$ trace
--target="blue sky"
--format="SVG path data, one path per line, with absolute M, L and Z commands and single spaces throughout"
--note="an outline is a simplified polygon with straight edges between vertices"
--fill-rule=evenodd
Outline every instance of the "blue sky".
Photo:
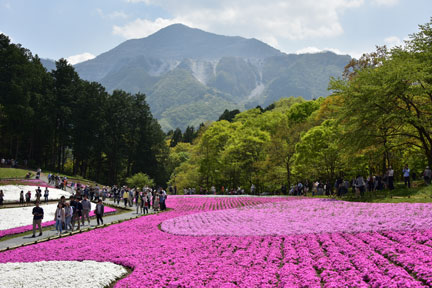
M 62 57 L 67 58 L 73 63 L 91 58 L 113 48 L 127 39 L 145 37 L 170 24 L 179 23 L 223 35 L 236 35 L 248 38 L 257 38 L 287 53 L 316 52 L 322 50 L 329 50 L 358 57 L 363 53 L 373 51 L 376 45 L 398 45 L 410 34 L 417 31 L 418 25 L 429 22 L 432 12 L 432 0 L 243 0 L 221 0 L 217 1 L 187 0 L 0 0 L 0 32 L 9 36 L 13 42 L 21 44 L 43 58 L 58 59 Z

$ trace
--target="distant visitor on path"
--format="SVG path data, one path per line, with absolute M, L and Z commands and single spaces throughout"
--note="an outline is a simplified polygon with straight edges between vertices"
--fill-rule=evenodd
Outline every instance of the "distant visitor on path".
M 102 219 L 104 212 L 104 206 L 101 199 L 99 199 L 97 206 L 96 204 L 95 212 L 97 220 L 97 225 L 103 224 L 103 219 Z
M 406 187 L 410 188 L 410 168 L 409 170 L 408 165 L 407 163 L 403 169 L 403 173 L 404 181 Z
M 429 166 L 426 166 L 426 167 L 423 173 L 424 180 L 426 185 L 430 185 L 431 184 L 432 172 L 432 171 Z
M 49 192 L 48 187 L 46 187 L 44 193 L 44 197 L 45 203 L 48 203 Z
M 4 195 L 4 194 L 3 190 L 0 190 L 0 206 L 3 205 Z
M 35 206 L 32 211 L 33 217 L 33 233 L 32 237 L 34 238 L 35 237 L 36 229 L 36 225 L 38 225 L 39 231 L 39 236 L 42 236 L 42 225 L 41 225 L 43 217 L 44 217 L 44 212 L 43 208 L 39 207 L 39 201 L 36 201 L 36 202 Z
M 64 209 L 62 204 L 60 203 L 58 203 L 55 213 L 54 219 L 55 223 L 56 221 L 55 228 L 57 232 L 57 235 L 61 235 L 62 233 L 62 226 L 65 221 L 65 209 Z
M 392 166 L 389 166 L 387 173 L 388 187 L 388 189 L 393 190 L 394 188 L 394 169 L 393 171 Z
M 26 194 L 26 204 L 29 205 L 30 203 L 31 196 L 31 192 L 29 190 Z
M 88 199 L 87 196 L 84 196 L 84 201 L 83 199 L 81 203 L 83 208 L 82 211 L 82 213 L 81 222 L 84 227 L 85 222 L 85 218 L 86 220 L 87 218 L 88 226 L 90 226 L 90 220 L 89 215 L 91 208 L 91 203 Z
M 24 206 L 24 192 L 25 191 L 21 190 L 20 195 L 20 197 L 19 201 L 22 206 Z

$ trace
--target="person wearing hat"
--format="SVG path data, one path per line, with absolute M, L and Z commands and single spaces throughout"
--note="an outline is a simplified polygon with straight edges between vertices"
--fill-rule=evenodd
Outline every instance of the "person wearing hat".
M 424 180 L 426 184 L 426 185 L 430 185 L 431 184 L 432 172 L 432 171 L 429 166 L 426 166 L 426 167 L 423 174 Z

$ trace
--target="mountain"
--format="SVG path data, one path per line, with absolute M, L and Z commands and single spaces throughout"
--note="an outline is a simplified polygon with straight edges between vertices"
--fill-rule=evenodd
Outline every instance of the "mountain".
M 46 68 L 49 72 L 56 69 L 56 65 L 54 60 L 41 58 L 40 60 L 42 65 Z
M 212 34 L 198 29 L 190 28 L 181 24 L 173 24 L 145 38 L 125 41 L 113 49 L 102 54 L 91 60 L 75 65 L 75 69 L 83 79 L 99 82 L 109 90 L 122 89 L 131 93 L 141 92 L 147 94 L 147 100 L 156 118 L 158 118 L 164 130 L 174 129 L 178 127 L 183 129 L 189 125 L 197 125 L 208 120 L 215 120 L 226 109 L 242 109 L 261 105 L 265 106 L 283 97 L 300 96 L 309 99 L 328 95 L 327 87 L 330 76 L 339 77 L 351 57 L 338 55 L 330 52 L 298 55 L 294 54 L 286 54 L 258 40 Z

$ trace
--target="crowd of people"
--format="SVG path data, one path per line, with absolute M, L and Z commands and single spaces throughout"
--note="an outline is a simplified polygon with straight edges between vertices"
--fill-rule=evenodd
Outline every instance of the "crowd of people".
M 72 194 L 68 202 L 63 195 L 58 203 L 54 216 L 56 230 L 58 235 L 64 232 L 70 232 L 85 226 L 85 221 L 90 227 L 90 219 L 89 214 L 91 210 L 91 202 L 96 202 L 97 204 L 94 210 L 97 221 L 97 225 L 103 224 L 104 206 L 103 201 L 107 198 L 112 198 L 118 205 L 123 198 L 124 208 L 136 206 L 136 214 L 148 214 L 151 207 L 154 211 L 161 211 L 166 210 L 166 205 L 167 193 L 163 188 L 153 189 L 149 187 L 144 187 L 143 189 L 113 186 L 112 188 L 95 186 L 96 187 L 77 185 L 76 190 L 72 189 Z M 36 230 L 39 229 L 39 235 L 42 236 L 42 229 L 41 224 L 44 214 L 43 208 L 40 205 L 40 197 L 36 197 L 35 206 L 32 211 L 33 217 L 33 233 L 32 237 L 36 237 Z M 41 190 L 39 186 L 36 190 L 36 195 L 41 195 Z M 29 191 L 25 196 L 29 195 L 28 202 L 30 202 L 31 192 Z
M 54 215 L 55 226 L 58 236 L 64 232 L 70 232 L 75 230 L 80 230 L 81 226 L 85 226 L 85 220 L 90 227 L 90 219 L 91 203 L 86 195 L 83 198 L 72 195 L 68 201 L 66 201 L 66 197 L 63 195 L 57 205 Z M 42 207 L 40 207 L 40 201 L 36 200 L 35 202 L 35 206 L 32 211 L 33 217 L 33 233 L 32 237 L 36 237 L 36 231 L 37 225 L 39 230 L 39 236 L 42 236 L 42 229 L 41 222 L 44 217 L 44 212 Z M 97 220 L 97 225 L 103 224 L 104 205 L 101 199 L 99 199 L 94 210 Z
M 4 167 L 17 168 L 19 164 L 18 160 L 13 159 L 9 159 L 1 158 L 0 161 L 0 167 Z M 24 166 L 27 166 L 27 160 L 24 160 Z
M 113 198 L 115 203 L 119 205 L 121 200 L 123 201 L 124 207 L 133 207 L 134 203 L 136 207 L 136 212 L 146 214 L 149 208 L 153 208 L 154 211 L 161 211 L 166 210 L 166 205 L 167 193 L 163 188 L 154 189 L 146 186 L 142 190 L 135 188 L 129 188 L 125 186 L 119 187 L 113 186 L 110 191 L 109 195 Z
M 311 196 L 320 195 L 336 196 L 340 197 L 350 192 L 360 197 L 364 196 L 366 191 L 371 192 L 384 190 L 386 189 L 391 190 L 395 189 L 394 185 L 395 173 L 394 169 L 390 166 L 384 175 L 373 175 L 365 178 L 361 175 L 351 178 L 340 176 L 333 182 L 328 180 L 324 181 L 319 179 L 315 181 L 311 181 L 307 180 L 298 182 L 287 189 L 287 185 L 282 185 L 279 191 L 274 192 L 277 194 L 298 196 L 313 195 Z M 241 195 L 248 193 L 255 195 L 257 194 L 257 189 L 255 185 L 251 184 L 250 189 L 246 192 L 244 188 L 240 187 L 234 188 L 230 188 L 222 186 L 218 192 L 214 185 L 208 190 L 200 186 L 198 191 L 194 188 L 184 188 L 182 192 L 186 195 L 201 194 L 208 194 L 213 195 L 217 193 L 231 195 Z M 411 180 L 417 180 L 417 175 L 412 172 L 406 164 L 401 171 L 401 175 L 407 188 L 411 188 Z M 432 171 L 428 165 L 422 173 L 422 177 L 426 185 L 431 185 Z M 260 195 L 267 195 L 271 193 L 261 192 Z
M 329 196 L 334 195 L 339 197 L 345 195 L 351 190 L 353 194 L 362 197 L 364 196 L 366 191 L 370 192 L 381 191 L 385 189 L 392 190 L 394 189 L 394 169 L 390 166 L 384 175 L 372 175 L 366 178 L 361 175 L 358 175 L 350 180 L 348 180 L 341 176 L 337 178 L 334 183 L 319 180 L 311 182 L 306 180 L 304 183 L 300 182 L 290 188 L 289 194 L 294 195 L 307 195 L 310 191 L 314 197 L 314 195 L 327 195 Z M 402 170 L 402 175 L 406 188 L 411 188 L 411 179 L 416 180 L 416 174 L 412 175 L 409 166 L 405 165 Z M 432 171 L 428 165 L 423 172 L 423 179 L 426 185 L 431 185 Z

